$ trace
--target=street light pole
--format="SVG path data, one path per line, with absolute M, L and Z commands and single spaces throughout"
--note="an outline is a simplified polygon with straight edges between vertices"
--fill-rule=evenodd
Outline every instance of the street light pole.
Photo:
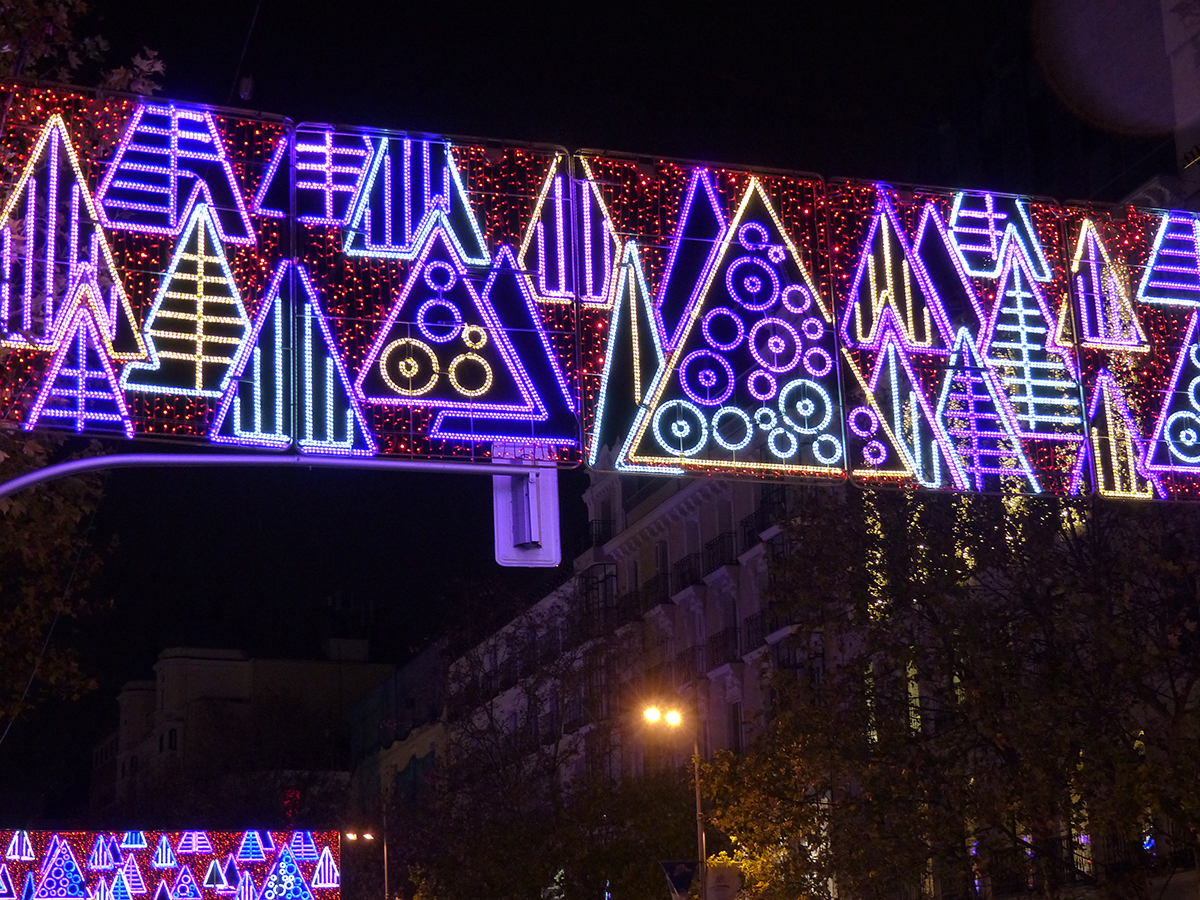
M 699 857 L 700 900 L 707 900 L 706 857 L 706 842 L 702 815 L 700 777 L 700 752 L 698 743 L 699 731 L 699 724 L 697 720 L 694 738 L 694 752 L 693 756 L 697 837 Z

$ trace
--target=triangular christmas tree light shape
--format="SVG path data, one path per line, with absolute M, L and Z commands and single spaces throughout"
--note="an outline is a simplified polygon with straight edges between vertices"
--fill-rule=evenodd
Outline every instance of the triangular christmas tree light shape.
M 0 863 L 0 900 L 19 900 L 6 864 Z
M 489 303 L 476 292 L 445 228 L 440 224 L 433 229 L 394 306 L 380 328 L 355 382 L 357 397 L 371 403 L 458 411 L 487 418 L 509 415 L 529 419 L 547 414 L 532 390 L 529 378 Z
M 317 862 L 318 855 L 313 837 L 311 832 L 301 830 L 293 833 L 290 844 L 290 848 L 294 857 L 297 862 Z
M 236 861 L 244 863 L 252 863 L 264 861 L 267 857 L 258 831 L 245 831 L 236 855 Z
M 324 846 L 314 871 L 311 887 L 315 889 L 336 889 L 340 887 L 340 873 L 335 863 L 329 846 Z
M 222 865 L 222 873 L 225 883 L 225 887 L 216 889 L 218 893 L 229 894 L 235 894 L 240 883 L 242 876 L 236 865 L 234 858 L 231 854 Z
M 429 233 L 440 221 L 465 264 L 485 267 L 490 261 L 486 243 L 468 199 L 449 144 L 444 142 L 378 137 L 365 180 L 352 211 L 343 250 L 348 255 L 412 260 L 420 251 Z
M 258 900 L 314 900 L 311 890 L 302 873 L 290 849 L 285 845 L 279 852 L 264 881 Z
M 941 299 L 941 305 L 951 322 L 952 332 L 965 325 L 976 335 L 981 331 L 987 319 L 986 315 L 954 242 L 934 202 L 928 200 L 923 207 L 912 246 L 915 257 L 919 259 L 932 287 Z M 952 311 L 958 318 L 949 318 Z
M 34 851 L 27 831 L 15 831 L 5 851 L 5 859 L 21 861 L 31 861 L 35 859 Z
M 610 303 L 614 260 L 619 251 L 620 244 L 608 209 L 603 199 L 599 185 L 586 158 L 578 157 L 584 178 L 578 180 L 576 245 L 578 249 L 577 278 L 578 300 L 584 304 L 605 304 Z
M 603 447 L 619 449 L 633 425 L 637 410 L 665 357 L 654 307 L 642 269 L 637 243 L 631 239 L 624 246 L 615 297 L 610 316 L 603 370 L 588 453 L 589 464 L 594 466 Z
M 938 403 L 937 415 L 968 482 L 967 488 L 975 491 L 1000 490 L 1014 479 L 1021 481 L 1024 492 L 1040 493 L 1041 489 L 1005 407 L 1001 401 L 999 379 L 979 354 L 966 328 L 960 330 L 952 350 Z
M 176 853 L 180 855 L 189 854 L 208 854 L 213 852 L 212 845 L 206 831 L 184 831 L 181 836 L 176 846 Z
M 1071 349 L 1057 343 L 1058 319 L 1052 313 L 1039 285 L 1031 278 L 1026 258 L 1015 242 L 1005 258 L 998 281 L 996 300 L 984 332 L 980 337 L 980 347 L 1003 387 L 1003 402 L 1012 410 L 1011 417 L 1022 437 L 1082 441 L 1083 413 L 1076 363 Z
M 174 900 L 201 900 L 202 893 L 188 865 L 182 861 L 171 889 L 171 893 Z
M 113 869 L 116 864 L 111 853 L 107 836 L 97 835 L 87 862 L 87 868 L 92 871 L 107 871 Z
M 210 429 L 210 439 L 215 442 L 284 450 L 292 444 L 292 387 L 293 307 L 290 301 L 291 281 L 289 277 L 291 261 L 283 260 L 277 266 L 248 335 L 238 348 L 230 369 L 228 384 Z
M 242 874 L 236 891 L 234 900 L 258 900 L 258 893 L 251 873 L 247 872 Z
M 147 888 L 135 856 L 131 853 L 126 858 L 121 868 L 127 885 L 132 895 L 139 895 L 147 893 Z
M 69 424 L 76 432 L 91 431 L 117 432 L 128 438 L 133 438 L 133 424 L 114 370 L 107 356 L 100 329 L 87 306 L 79 306 L 69 323 L 64 323 L 62 338 L 23 427 L 28 431 L 44 420 Z
M 1041 283 L 1051 281 L 1051 272 L 1031 217 L 1028 202 L 1019 198 L 987 192 L 959 192 L 954 197 L 949 226 L 950 232 L 967 272 L 974 277 L 997 278 L 1006 258 L 1014 247 L 1019 248 L 1029 262 L 1030 276 Z
M 1100 495 L 1122 499 L 1150 499 L 1167 497 L 1157 474 L 1143 470 L 1146 444 L 1117 381 L 1108 369 L 1102 369 L 1097 377 L 1088 411 L 1089 435 L 1089 453 L 1081 454 L 1073 473 L 1070 494 L 1078 493 L 1082 480 L 1083 457 L 1091 457 L 1096 489 Z
M 67 841 L 60 840 L 55 843 L 33 894 L 33 900 L 87 900 L 87 889 L 84 876 Z
M 529 273 L 533 294 L 539 302 L 570 303 L 574 301 L 574 255 L 572 206 L 572 186 L 566 157 L 559 153 L 552 160 L 539 192 L 530 220 L 517 253 L 517 266 L 521 271 Z
M 106 226 L 176 237 L 191 217 L 196 206 L 202 203 L 213 209 L 214 227 L 222 242 L 252 244 L 256 241 L 243 198 L 211 111 L 181 107 L 174 104 L 143 103 L 136 108 L 96 193 L 102 223 Z
M 1138 301 L 1149 304 L 1188 309 L 1200 306 L 1200 222 L 1195 215 L 1182 211 L 1171 211 L 1163 214 L 1137 293 Z
M 142 849 L 146 848 L 147 844 L 144 832 L 140 831 L 128 831 L 123 834 L 120 845 L 121 849 Z
M 881 322 L 885 310 L 890 310 L 892 320 L 907 352 L 946 354 L 952 339 L 950 323 L 943 304 L 918 255 L 911 248 L 883 185 L 877 189 L 876 207 L 860 252 L 858 265 L 848 293 L 839 328 L 844 342 L 852 348 L 879 350 L 882 338 Z
M 112 893 L 104 877 L 102 876 L 98 879 L 94 888 L 89 888 L 88 892 L 90 900 L 112 900 Z
M 433 437 L 503 441 L 556 446 L 576 446 L 580 440 L 574 392 L 568 385 L 547 334 L 527 278 L 519 270 L 510 247 L 501 245 L 480 295 L 481 304 L 494 315 L 527 378 L 527 388 L 535 398 L 534 405 L 544 411 L 521 417 L 506 414 L 495 418 L 474 414 L 469 416 L 443 411 L 436 419 L 430 432 Z
M 1200 474 L 1200 335 L 1198 331 L 1200 311 L 1193 313 L 1168 386 L 1164 394 L 1163 404 L 1144 458 L 1144 471 L 1160 472 Z
M 653 379 L 614 465 L 625 471 L 682 474 L 690 468 L 782 474 L 841 475 L 844 453 L 832 317 L 758 180 L 751 177 L 705 285 L 684 318 L 679 338 Z
M 60 839 L 59 835 L 56 833 L 51 835 L 50 840 L 43 854 L 39 865 L 38 874 L 39 879 L 45 874 L 55 857 L 56 852 Z
M 21 893 L 21 900 L 33 900 L 35 885 L 33 873 L 29 871 L 26 875 L 25 881 Z
M 1073 290 L 1082 329 L 1082 345 L 1087 348 L 1141 352 L 1149 349 L 1149 344 L 1143 331 L 1129 293 L 1127 269 L 1114 264 L 1092 221 L 1086 218 L 1081 225 L 1071 269 Z
M 664 348 L 668 349 L 674 346 L 679 326 L 688 310 L 695 304 L 697 296 L 707 283 L 710 269 L 719 257 L 722 239 L 725 234 L 726 222 L 708 170 L 698 167 L 692 170 L 664 273 L 654 303 L 655 317 Z
M 214 858 L 210 862 L 202 883 L 204 887 L 215 891 L 219 891 L 227 888 L 228 886 L 220 860 Z
M 297 129 L 295 133 L 295 176 L 296 220 L 305 224 L 341 226 L 346 224 L 356 198 L 366 179 L 372 151 L 369 139 L 363 134 L 341 133 L 327 127 Z M 287 136 L 279 139 L 250 208 L 256 214 L 281 218 L 289 205 L 287 169 L 283 164 L 288 158 Z
M 132 900 L 132 893 L 125 879 L 123 871 L 118 870 L 115 874 L 111 885 L 109 889 L 111 900 Z
M 155 891 L 154 900 L 174 900 L 170 890 L 165 881 L 160 880 Z
M 261 831 L 262 841 L 262 848 L 268 853 L 274 853 L 276 849 L 273 837 L 272 832 L 268 831 Z
M 114 862 L 114 865 L 123 865 L 122 857 L 123 855 L 118 841 L 115 834 L 108 839 L 109 852 Z
M 220 397 L 226 387 L 232 362 L 251 325 L 207 205 L 198 203 L 177 246 L 143 328 L 151 359 L 127 365 L 121 376 L 122 387 L 128 390 L 191 396 Z
M 163 834 L 160 838 L 153 855 L 151 864 L 154 869 L 172 869 L 178 866 L 177 860 L 166 834 Z
M 143 358 L 146 351 L 106 237 L 99 225 L 97 210 L 62 118 L 55 113 L 43 129 L 16 184 L 12 188 L 0 216 L 0 345 L 14 347 L 51 346 L 61 319 L 70 314 L 70 295 L 82 278 L 81 268 L 88 268 L 96 284 L 97 317 L 117 359 Z

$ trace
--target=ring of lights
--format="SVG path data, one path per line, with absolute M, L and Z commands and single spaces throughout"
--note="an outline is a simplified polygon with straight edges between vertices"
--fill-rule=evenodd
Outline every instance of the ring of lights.
M 842 457 L 842 446 L 840 441 L 834 436 L 830 434 L 822 434 L 814 440 L 811 446 L 813 455 L 818 463 L 828 466 L 836 465 Z M 824 444 L 831 444 L 831 449 L 827 452 L 822 449 Z
M 761 250 L 769 244 L 769 236 L 765 227 L 757 222 L 751 221 L 743 224 L 738 228 L 737 236 L 738 242 L 743 249 L 751 252 Z M 751 232 L 757 235 L 751 238 Z
M 880 424 L 878 416 L 870 406 L 859 406 L 850 411 L 847 417 L 847 423 L 852 433 L 861 438 L 866 439 L 875 434 Z M 866 417 L 867 424 L 862 424 L 862 417 Z
M 472 398 L 482 396 L 491 388 L 494 379 L 492 368 L 483 357 L 473 352 L 469 352 L 457 355 L 451 362 L 448 368 L 448 379 L 455 390 L 464 396 Z M 469 362 L 478 365 L 484 370 L 484 380 L 481 386 L 473 389 L 463 386 L 458 378 L 458 370 L 461 365 Z
M 830 373 L 833 367 L 833 360 L 829 353 L 820 347 L 810 347 L 804 354 L 803 358 L 805 370 L 814 377 L 822 377 Z M 819 360 L 819 364 L 813 363 L 814 359 Z
M 789 323 L 777 317 L 766 317 L 759 321 L 750 329 L 747 342 L 751 354 L 755 361 L 768 371 L 776 373 L 783 373 L 795 368 L 801 359 L 802 343 L 799 335 Z M 769 331 L 763 342 L 766 347 L 760 347 L 760 339 L 765 331 Z M 788 354 L 786 362 L 780 362 L 780 356 Z
M 387 386 L 402 396 L 414 397 L 424 395 L 434 388 L 439 378 L 440 369 L 436 355 L 430 346 L 415 338 L 400 338 L 385 346 L 379 357 L 379 369 L 382 378 Z M 430 375 L 426 383 L 417 388 L 404 387 L 392 378 L 389 372 L 389 365 L 392 357 L 400 348 L 412 348 L 425 354 L 430 366 Z M 411 353 L 396 364 L 398 374 L 410 383 L 420 373 L 420 363 Z
M 662 405 L 653 417 L 653 429 L 656 438 L 663 449 L 675 456 L 691 457 L 700 452 L 708 442 L 709 435 L 707 417 L 698 407 L 684 400 L 674 400 Z M 663 433 L 663 422 L 670 415 L 670 437 Z M 699 436 L 693 442 L 685 443 L 688 439 L 693 437 L 693 433 Z M 687 417 L 693 418 L 694 422 L 687 421 Z
M 828 426 L 832 418 L 833 404 L 829 395 L 819 384 L 808 379 L 796 379 L 783 386 L 780 390 L 778 398 L 778 408 L 785 423 L 800 434 L 813 435 L 820 433 Z M 799 397 L 793 401 L 791 396 L 798 393 Z M 793 411 L 800 419 L 793 418 Z M 816 418 L 817 424 L 811 424 Z
M 447 291 L 453 288 L 457 280 L 457 274 L 451 265 L 438 260 L 434 260 L 426 263 L 423 274 L 423 278 L 427 286 L 434 291 Z M 444 273 L 445 277 L 444 282 L 434 277 L 436 273 Z
M 701 325 L 702 335 L 709 346 L 716 350 L 728 352 L 736 348 L 741 342 L 745 336 L 745 326 L 741 318 L 727 307 L 716 307 L 708 312 L 702 320 Z M 721 341 L 712 334 L 712 326 L 713 320 L 718 317 L 728 317 L 734 324 L 736 337 L 730 341 Z
M 767 407 L 761 407 L 754 412 L 753 417 L 756 424 L 761 430 L 769 431 L 777 427 L 778 419 L 774 411 Z
M 481 326 L 473 324 L 464 326 L 461 333 L 464 342 L 470 349 L 479 349 L 486 345 L 488 339 L 486 330 Z
M 878 440 L 872 440 L 863 446 L 862 451 L 863 461 L 872 466 L 880 466 L 887 460 L 887 451 L 885 446 Z
M 766 402 L 774 397 L 778 389 L 777 383 L 773 375 L 763 370 L 757 370 L 748 375 L 746 383 L 748 392 L 755 399 L 761 402 Z M 766 381 L 766 389 L 761 391 L 757 388 L 760 381 Z
M 1188 464 L 1200 463 L 1200 416 L 1189 410 L 1182 410 L 1171 415 L 1167 420 L 1164 431 L 1171 454 Z
M 728 294 L 746 310 L 760 312 L 767 310 L 777 302 L 780 292 L 780 285 L 778 277 L 773 269 L 760 259 L 750 256 L 744 256 L 735 260 L 726 271 L 725 281 Z M 742 269 L 753 269 L 757 271 L 747 271 L 739 273 Z
M 679 383 L 685 394 L 694 402 L 704 406 L 718 406 L 726 401 L 733 392 L 735 377 L 732 367 L 724 357 L 707 350 L 697 350 L 685 357 L 679 367 Z
M 781 297 L 784 308 L 792 314 L 801 315 L 807 312 L 812 304 L 812 294 L 805 285 L 790 285 L 783 289 Z M 795 305 L 792 301 L 792 294 L 798 294 L 801 301 Z
M 754 425 L 749 415 L 738 407 L 726 406 L 717 410 L 712 416 L 712 436 L 714 441 L 723 448 L 734 452 L 744 449 L 753 439 Z M 742 424 L 744 428 L 744 435 L 740 441 L 734 442 L 727 441 L 721 430 L 721 422 L 731 416 L 737 418 Z
M 418 309 L 416 316 L 416 324 L 421 334 L 427 339 L 435 343 L 447 343 L 458 337 L 463 327 L 463 320 L 461 312 L 453 303 L 440 298 L 433 298 L 423 303 Z M 431 311 L 444 310 L 450 311 L 451 322 L 435 321 L 430 323 L 429 318 Z M 439 329 L 450 329 L 443 332 Z
M 767 436 L 767 445 L 771 453 L 779 459 L 789 459 L 797 454 L 799 447 L 798 439 L 793 433 L 782 427 L 775 427 Z M 777 441 L 781 436 L 788 441 L 788 450 L 781 450 L 777 445 Z

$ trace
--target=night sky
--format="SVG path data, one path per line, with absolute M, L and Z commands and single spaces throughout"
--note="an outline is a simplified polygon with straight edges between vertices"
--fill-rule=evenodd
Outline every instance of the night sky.
M 167 64 L 163 97 L 263 110 L 293 119 L 530 141 L 908 182 L 1113 200 L 1171 162 L 1171 145 L 1161 136 L 1119 138 L 1082 125 L 1046 84 L 1033 52 L 1059 42 L 1028 3 L 918 3 L 588 4 L 321 2 L 262 0 L 248 41 L 256 0 L 94 0 L 98 30 L 112 42 L 114 63 L 149 45 Z M 149 677 L 158 650 L 170 644 L 236 646 L 258 655 L 313 656 L 331 634 L 370 634 L 379 660 L 400 661 L 451 616 L 470 582 L 495 577 L 516 591 L 540 573 L 502 571 L 493 563 L 489 478 L 299 470 L 124 470 L 107 475 L 107 497 L 92 526 L 98 542 L 118 541 L 97 590 L 114 600 L 112 611 L 56 635 L 78 643 L 101 688 L 80 704 L 48 706 L 15 726 L 0 750 L 0 813 L 41 809 L 50 817 L 69 814 L 85 789 L 90 746 L 116 723 L 115 692 L 129 678 Z M 579 471 L 562 476 L 568 553 L 585 517 L 579 496 L 588 479 Z M 244 45 L 240 74 L 255 81 L 251 99 L 239 100 L 233 90 Z

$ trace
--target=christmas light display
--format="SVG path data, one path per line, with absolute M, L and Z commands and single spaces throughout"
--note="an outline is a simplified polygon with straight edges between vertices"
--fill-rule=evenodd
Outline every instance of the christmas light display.
M 950 231 L 968 273 L 976 277 L 997 278 L 1004 261 L 1012 249 L 1017 248 L 1023 253 L 1036 280 L 1043 282 L 1051 280 L 1050 269 L 1029 213 L 1028 201 L 1015 197 L 990 193 L 964 191 L 955 195 L 950 218 Z
M 141 847 L 126 847 L 119 832 L 0 832 L 0 841 L 6 840 L 15 855 L 6 854 L 0 866 L 0 898 L 23 900 L 24 891 L 15 886 L 28 885 L 29 900 L 131 900 L 152 894 L 148 884 L 139 877 L 143 867 L 151 871 L 153 848 L 165 846 L 182 860 L 168 880 L 155 879 L 154 897 L 164 900 L 215 900 L 220 897 L 284 898 L 288 900 L 336 900 L 340 889 L 339 848 L 337 832 L 274 832 L 268 848 L 261 832 L 145 832 L 147 842 Z M 238 853 L 252 833 L 257 859 L 238 859 Z M 124 853 L 124 863 L 111 855 Z
M 1150 256 L 1137 292 L 1138 300 L 1144 303 L 1186 308 L 1200 306 L 1200 223 L 1193 214 L 1184 212 L 1163 213 Z
M 351 211 L 352 205 L 363 185 L 372 153 L 370 142 L 363 134 L 340 134 L 331 128 L 300 128 L 293 138 L 296 205 L 296 221 L 311 225 L 345 225 Z M 278 141 L 251 207 L 255 214 L 279 218 L 286 218 L 289 204 L 287 168 L 282 165 L 288 158 L 289 142 L 285 136 Z
M 654 304 L 654 311 L 663 346 L 670 348 L 676 344 L 678 327 L 687 312 L 697 301 L 697 294 L 707 282 L 707 274 L 718 258 L 721 240 L 725 235 L 726 223 L 709 171 L 698 167 L 692 171 L 670 252 Z

